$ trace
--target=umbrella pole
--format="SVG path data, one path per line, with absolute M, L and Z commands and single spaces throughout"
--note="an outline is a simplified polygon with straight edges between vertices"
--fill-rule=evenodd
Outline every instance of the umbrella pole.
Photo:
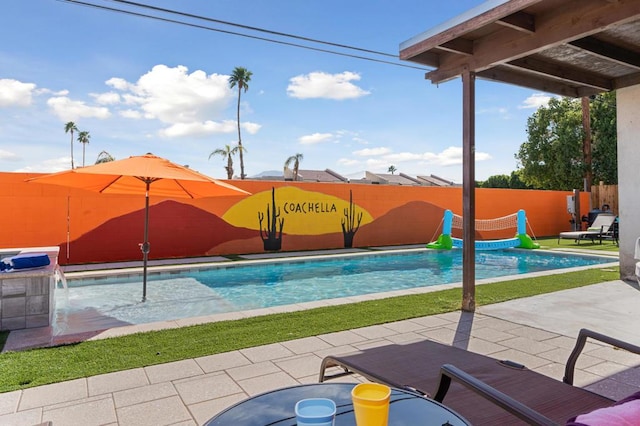
M 148 240 L 149 213 L 149 192 L 150 182 L 145 180 L 146 185 L 145 202 L 145 214 L 144 237 L 144 241 L 141 248 L 143 255 L 143 291 L 142 302 L 146 302 L 147 278 L 147 270 L 148 254 L 150 250 L 150 246 Z

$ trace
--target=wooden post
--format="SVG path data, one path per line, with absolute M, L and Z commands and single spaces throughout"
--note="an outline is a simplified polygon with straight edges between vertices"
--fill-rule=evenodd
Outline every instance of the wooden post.
M 463 284 L 463 291 L 462 310 L 471 312 L 475 311 L 475 74 L 466 67 L 462 74 L 463 90 Z

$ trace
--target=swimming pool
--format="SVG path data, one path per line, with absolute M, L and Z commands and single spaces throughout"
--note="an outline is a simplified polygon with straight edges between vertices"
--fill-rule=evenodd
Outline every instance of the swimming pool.
M 57 328 L 63 333 L 70 316 L 97 329 L 129 324 L 138 324 L 293 304 L 312 301 L 456 283 L 462 281 L 462 253 L 458 250 L 448 251 L 415 250 L 404 252 L 367 253 L 355 255 L 289 259 L 272 262 L 248 262 L 242 265 L 232 261 L 213 268 L 160 275 L 149 275 L 147 302 L 141 303 L 141 278 L 69 279 L 67 291 L 56 291 L 56 306 Z M 508 249 L 476 253 L 476 280 L 550 270 L 616 262 L 615 258 L 600 256 L 580 256 L 538 251 Z

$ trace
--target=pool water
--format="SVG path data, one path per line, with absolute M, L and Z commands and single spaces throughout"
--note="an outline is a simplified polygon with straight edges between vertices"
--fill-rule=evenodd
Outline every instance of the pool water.
M 106 279 L 68 280 L 69 291 L 56 291 L 56 310 L 59 328 L 63 329 L 69 315 L 84 316 L 84 321 L 95 322 L 105 321 L 112 326 L 114 321 L 120 324 L 136 324 L 293 304 L 297 303 L 453 283 L 462 282 L 462 254 L 461 250 L 443 251 L 421 250 L 412 252 L 317 258 L 238 266 L 225 265 L 211 269 L 172 274 L 170 278 L 155 278 L 150 274 L 147 285 L 147 302 L 140 303 L 142 288 L 141 279 Z M 534 251 L 508 249 L 476 252 L 476 279 L 491 278 L 549 270 L 609 263 L 617 261 L 609 257 L 568 255 Z

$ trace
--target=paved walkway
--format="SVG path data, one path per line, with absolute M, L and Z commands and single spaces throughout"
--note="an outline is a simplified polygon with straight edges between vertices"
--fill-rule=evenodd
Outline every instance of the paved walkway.
M 588 327 L 640 345 L 640 330 L 637 326 L 637 308 L 640 304 L 640 292 L 636 286 L 619 280 L 601 284 L 482 307 L 475 314 L 449 313 L 323 335 L 171 363 L 140 368 L 0 394 L 0 425 L 30 426 L 50 421 L 55 425 L 199 425 L 225 408 L 243 399 L 272 389 L 303 383 L 316 383 L 321 360 L 325 355 L 344 353 L 381 345 L 431 339 L 495 357 L 514 360 L 542 373 L 558 378 L 562 377 L 562 369 L 579 328 Z M 589 344 L 577 365 L 576 383 L 613 398 L 622 398 L 640 387 L 640 360 L 632 354 L 595 344 Z M 360 379 L 352 377 L 339 379 L 345 381 Z

